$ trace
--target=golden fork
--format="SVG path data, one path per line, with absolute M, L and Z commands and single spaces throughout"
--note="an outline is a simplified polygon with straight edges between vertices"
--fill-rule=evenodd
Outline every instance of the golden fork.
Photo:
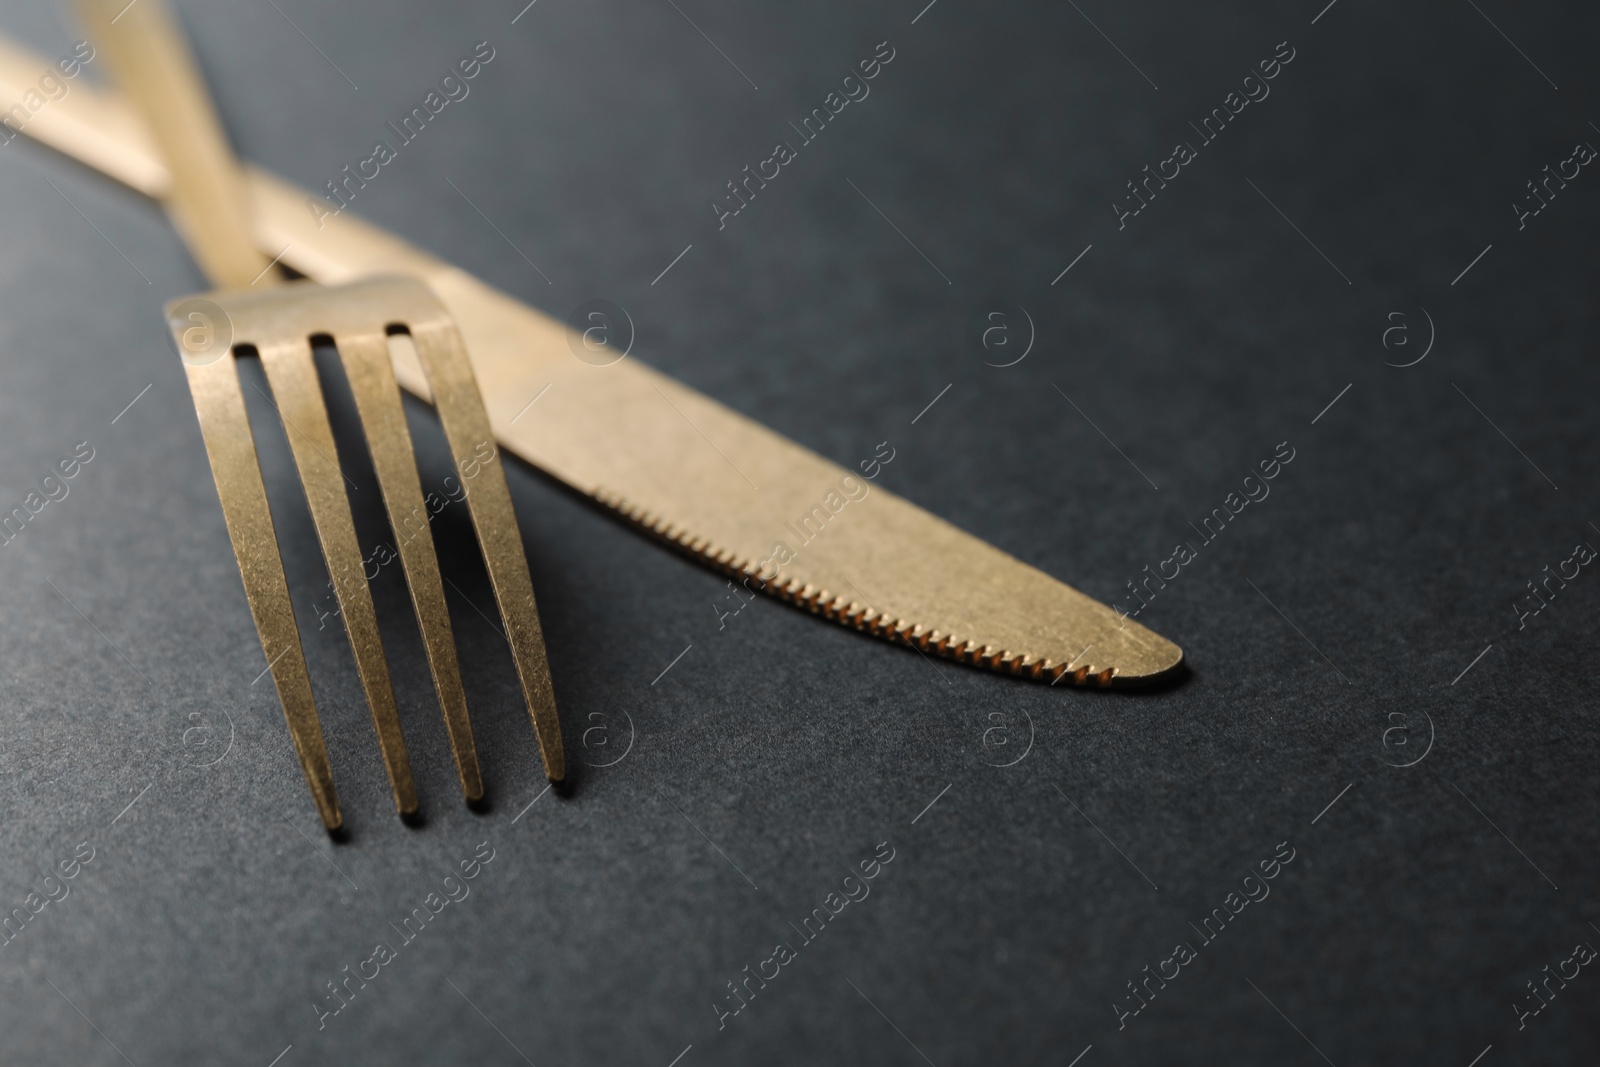
M 246 189 L 187 45 L 161 0 L 82 0 L 81 11 L 116 80 L 148 124 L 173 173 L 168 210 L 194 257 L 219 291 L 171 302 L 167 317 L 181 355 L 244 586 L 295 747 L 319 812 L 330 833 L 343 824 L 234 358 L 259 355 L 283 422 L 336 593 L 399 813 L 409 817 L 418 806 L 358 540 L 312 353 L 313 341 L 332 340 L 352 389 L 413 601 L 464 795 L 469 803 L 482 799 L 483 788 L 442 584 L 390 350 L 411 345 L 423 368 L 463 485 L 550 782 L 565 779 L 560 727 L 529 570 L 483 400 L 456 324 L 429 288 L 417 279 L 378 276 L 335 287 L 284 281 L 251 241 Z

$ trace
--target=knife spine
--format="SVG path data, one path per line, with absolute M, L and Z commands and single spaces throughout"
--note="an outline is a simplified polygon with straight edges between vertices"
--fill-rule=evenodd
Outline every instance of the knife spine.
M 890 620 L 875 609 L 794 578 L 784 581 L 759 579 L 757 562 L 678 526 L 670 520 L 603 487 L 595 487 L 590 498 L 642 532 L 729 576 L 746 582 L 753 577 L 758 581 L 752 591 L 763 592 L 847 627 L 970 666 L 1054 684 L 1069 676 L 1073 685 L 1109 687 L 1117 672 L 1115 667 L 1092 673 L 1088 664 L 1069 672 L 1070 664 L 978 644 L 905 619 Z

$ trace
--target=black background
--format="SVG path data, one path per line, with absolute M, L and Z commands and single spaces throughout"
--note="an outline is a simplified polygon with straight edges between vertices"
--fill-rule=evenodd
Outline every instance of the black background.
M 1152 694 L 1054 690 L 918 657 L 762 599 L 717 628 L 722 579 L 633 534 L 525 467 L 509 474 L 542 610 L 575 782 L 571 797 L 545 795 L 504 643 L 466 602 L 491 603 L 463 511 L 437 521 L 492 808 L 463 808 L 397 567 L 374 583 L 427 822 L 410 829 L 395 819 L 343 633 L 316 627 L 322 568 L 280 431 L 258 431 L 350 838 L 330 843 L 307 797 L 249 615 L 161 302 L 205 286 L 156 205 L 29 143 L 0 148 L 0 504 L 9 509 L 79 440 L 97 451 L 70 491 L 0 550 L 0 906 L 15 908 L 80 841 L 97 850 L 70 890 L 0 951 L 0 1025 L 8 1061 L 77 1064 L 486 1062 L 660 1065 L 769 1062 L 980 1063 L 1106 1063 L 1442 1063 L 1580 1063 L 1600 1056 L 1600 978 L 1587 969 L 1519 1032 L 1517 994 L 1584 940 L 1598 945 L 1592 567 L 1519 631 L 1513 601 L 1584 539 L 1595 545 L 1595 175 L 1587 169 L 1520 232 L 1512 205 L 1581 141 L 1598 142 L 1592 10 L 1548 3 L 981 4 L 572 3 L 478 4 L 180 5 L 240 154 L 312 188 L 354 163 L 479 40 L 496 52 L 470 89 L 360 195 L 355 210 L 555 315 L 602 297 L 630 310 L 642 359 L 850 468 L 887 439 L 896 455 L 878 483 L 1107 602 L 1287 440 L 1295 461 L 1140 617 L 1186 650 L 1189 676 Z M 720 233 L 707 203 L 887 39 L 896 57 L 824 134 Z M 720 1032 L 712 1004 L 883 840 L 897 852 L 871 889 Z M 312 1003 L 485 839 L 496 857 L 414 944 L 320 1032 Z M 1294 62 L 1120 232 L 1110 205 L 1285 40 Z M 1122 1031 L 1113 1003 L 1285 840 L 1296 859 Z M 1026 360 L 1003 370 L 973 341 L 973 319 L 998 306 L 1027 307 L 1038 336 Z M 58 10 L 9 8 L 0 27 L 54 57 L 79 36 Z M 385 538 L 369 472 L 350 450 L 364 544 Z M 429 411 L 415 408 L 432 484 L 449 469 Z

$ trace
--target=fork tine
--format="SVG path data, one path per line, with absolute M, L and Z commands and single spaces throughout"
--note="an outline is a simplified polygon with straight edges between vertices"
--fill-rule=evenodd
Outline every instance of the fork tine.
M 396 540 L 438 694 L 464 796 L 468 802 L 480 801 L 484 792 L 449 615 L 415 458 L 385 333 L 339 336 L 338 347 L 354 396 Z
M 296 462 L 371 713 L 398 812 L 404 817 L 417 811 L 417 801 L 386 662 L 345 487 L 345 477 L 338 464 L 331 427 L 315 369 L 309 341 L 303 338 L 262 341 L 257 346 Z
M 339 829 L 342 821 L 259 465 L 233 356 L 226 354 L 209 364 L 185 363 L 186 373 L 229 534 L 238 561 L 245 591 L 294 745 L 319 814 L 329 832 Z
M 434 299 L 435 314 L 416 316 L 409 330 L 427 377 L 451 452 L 464 477 L 470 511 L 513 654 L 548 779 L 555 784 L 565 779 L 564 753 L 552 682 L 528 565 L 488 417 L 463 340 L 454 323 Z M 477 450 L 486 445 L 492 450 L 485 462 Z M 474 476 L 465 474 L 468 464 L 476 464 Z

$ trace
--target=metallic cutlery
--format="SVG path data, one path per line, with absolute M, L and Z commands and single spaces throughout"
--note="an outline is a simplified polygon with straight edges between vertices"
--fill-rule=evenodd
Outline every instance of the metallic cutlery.
M 391 353 L 397 347 L 422 369 L 458 468 L 550 781 L 565 777 L 560 727 L 529 570 L 489 421 L 460 333 L 448 311 L 421 280 L 375 275 L 337 286 L 285 282 L 251 242 L 249 197 L 187 46 L 161 0 L 146 0 L 135 6 L 86 0 L 79 6 L 117 81 L 140 112 L 171 171 L 165 198 L 175 223 L 201 266 L 223 290 L 168 303 L 168 322 L 181 354 L 245 590 L 308 784 L 326 827 L 334 831 L 342 821 L 235 362 L 237 356 L 259 356 L 285 429 L 329 569 L 399 813 L 413 815 L 418 805 L 379 631 L 330 424 L 313 357 L 313 341 L 329 339 L 338 351 L 357 406 L 414 604 L 465 798 L 480 801 L 483 788 L 447 607 Z
M 257 168 L 246 166 L 256 245 L 308 277 L 327 283 L 396 270 L 425 281 L 449 309 L 464 335 L 499 445 L 618 515 L 718 570 L 856 629 L 973 665 L 1045 681 L 1125 687 L 1170 677 L 1184 659 L 1180 647 L 1111 609 L 879 487 L 835 516 L 823 534 L 797 552 L 784 532 L 853 474 L 633 358 L 598 368 L 573 357 L 571 328 L 347 212 L 320 220 L 312 207 L 326 202 Z M 22 132 L 152 197 L 163 197 L 173 177 L 122 101 L 84 86 L 33 118 Z M 21 93 L 46 61 L 0 40 L 0 101 Z M 396 356 L 399 385 L 427 400 L 427 379 L 413 359 Z M 785 563 L 772 553 L 781 541 L 794 553 Z M 528 402 L 548 388 L 548 396 L 529 411 Z

